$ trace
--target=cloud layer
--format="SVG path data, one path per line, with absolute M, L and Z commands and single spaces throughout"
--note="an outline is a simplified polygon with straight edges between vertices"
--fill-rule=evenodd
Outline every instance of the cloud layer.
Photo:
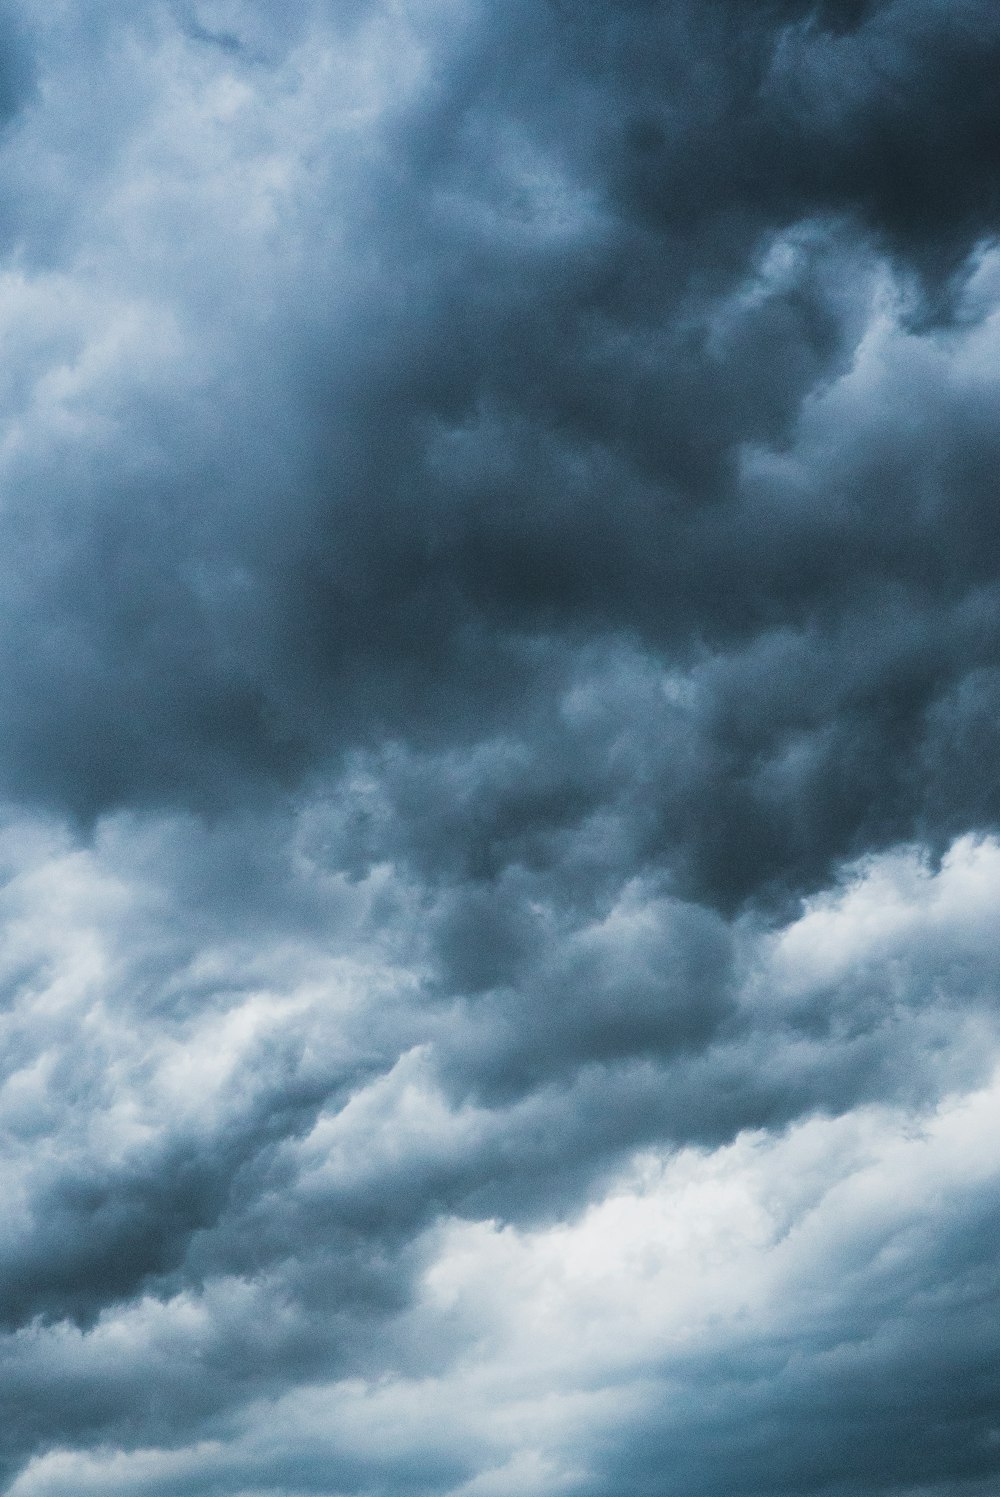
M 984 0 L 656 1 L 296 0 L 279 11 L 239 0 L 119 6 L 9 0 L 0 59 L 0 837 L 3 999 L 0 1009 L 0 1486 L 10 1496 L 364 1497 L 984 1497 L 998 1479 L 997 1336 L 1000 585 L 994 487 L 1000 457 L 999 18 Z

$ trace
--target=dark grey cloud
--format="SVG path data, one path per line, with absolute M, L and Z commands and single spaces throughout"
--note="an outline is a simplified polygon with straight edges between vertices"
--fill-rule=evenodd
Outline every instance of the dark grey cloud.
M 119 276 L 148 322 L 138 343 L 175 344 L 172 367 L 121 386 L 113 364 L 78 419 L 103 423 L 85 460 L 19 455 L 8 543 L 13 571 L 4 736 L 12 791 L 87 816 L 126 802 L 213 806 L 296 783 L 319 760 L 387 738 L 437 744 L 534 729 L 533 710 L 576 671 L 580 645 L 624 637 L 668 667 L 696 668 L 707 685 L 681 722 L 692 770 L 642 784 L 660 827 L 648 855 L 674 865 L 679 887 L 721 903 L 817 883 L 838 859 L 915 834 L 942 839 L 995 817 L 976 770 L 925 773 L 953 748 L 940 723 L 969 673 L 993 665 L 992 395 L 958 386 L 942 347 L 971 333 L 968 295 L 954 290 L 959 326 L 907 335 L 905 320 L 992 232 L 994 23 L 982 8 L 894 5 L 843 15 L 811 7 L 632 6 L 418 17 L 435 62 L 419 85 L 359 138 L 311 113 L 303 128 L 314 145 L 302 192 L 283 200 L 270 241 L 252 221 L 228 244 L 223 224 L 239 211 L 240 177 L 279 144 L 267 107 L 292 109 L 291 57 L 310 23 L 336 47 L 364 49 L 365 12 L 298 12 L 268 65 L 232 52 L 228 86 L 261 100 L 200 186 L 193 223 L 181 220 L 186 147 L 155 116 L 158 72 L 113 139 L 103 119 L 84 134 L 86 190 L 64 182 L 56 266 L 96 256 L 104 298 Z M 851 363 L 885 285 L 886 264 L 923 279 L 891 349 L 897 366 L 850 404 Z M 150 242 L 95 217 L 102 196 L 118 202 L 133 153 L 167 154 L 162 208 L 138 213 Z M 790 754 L 815 766 L 789 797 L 790 828 L 768 791 Z M 196 99 L 211 64 L 183 47 L 174 62 Z M 127 35 L 169 49 L 159 17 Z M 560 777 L 567 745 L 550 734 L 551 778 Z M 879 422 L 857 422 L 866 399 L 885 402 Z M 84 312 L 70 345 L 92 336 Z M 37 228 L 26 244 L 47 265 Z
M 276 12 L 238 0 L 81 7 L 10 5 L 0 61 L 0 798 L 0 1481 L 6 1497 L 139 1493 L 642 1497 L 670 1480 L 684 1497 L 979 1497 L 995 1479 L 997 800 L 998 20 L 984 2 L 804 3 L 301 3 Z

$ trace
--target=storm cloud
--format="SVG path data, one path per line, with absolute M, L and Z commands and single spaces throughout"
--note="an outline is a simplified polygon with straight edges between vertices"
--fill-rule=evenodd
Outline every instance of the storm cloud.
M 1000 923 L 1000 14 L 984 0 L 509 0 L 296 0 L 280 9 L 238 0 L 81 4 L 9 0 L 0 11 L 0 1479 L 4 1497 L 415 1497 L 984 1497 L 998 1482 Z

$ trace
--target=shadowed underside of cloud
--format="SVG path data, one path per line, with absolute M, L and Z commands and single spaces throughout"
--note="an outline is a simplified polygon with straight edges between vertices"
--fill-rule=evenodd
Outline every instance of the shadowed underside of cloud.
M 4 738 L 11 787 L 86 816 L 132 801 L 210 806 L 297 781 L 320 759 L 389 738 L 442 746 L 500 732 L 535 737 L 535 715 L 579 670 L 580 650 L 618 639 L 696 686 L 674 715 L 684 769 L 649 766 L 655 858 L 675 863 L 691 891 L 725 902 L 823 877 L 837 858 L 915 834 L 946 837 L 996 815 L 977 768 L 990 734 L 968 699 L 992 688 L 995 577 L 992 259 L 969 261 L 994 224 L 996 27 L 987 7 L 914 4 L 838 9 L 627 4 L 514 10 L 310 11 L 228 53 L 141 10 L 126 33 L 95 27 L 90 63 L 106 92 L 143 57 L 142 85 L 116 131 L 88 100 L 59 23 L 38 44 L 52 99 L 25 103 L 8 147 L 6 194 L 25 221 L 20 261 L 7 270 L 10 340 Z M 791 764 L 798 775 L 794 827 L 772 805 Z M 945 295 L 951 318 L 914 332 L 911 320 Z M 546 740 L 551 778 L 563 775 L 564 733 Z M 82 172 L 62 170 L 69 113 Z
M 0 1481 L 9 1497 L 99 1493 L 266 1497 L 612 1497 L 982 1497 L 997 1480 L 997 1303 L 998 619 L 1000 19 L 984 0 L 731 0 L 297 1 L 279 13 L 239 0 L 92 6 L 8 4 L 0 63 L 0 908 Z

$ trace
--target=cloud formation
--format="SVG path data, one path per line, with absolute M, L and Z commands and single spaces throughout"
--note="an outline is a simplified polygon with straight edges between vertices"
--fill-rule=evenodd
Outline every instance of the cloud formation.
M 983 1497 L 997 1481 L 998 773 L 997 395 L 1000 21 L 985 0 L 622 0 L 385 0 L 200 0 L 120 6 L 9 0 L 0 63 L 0 866 L 0 1175 L 0 1485 L 5 1496 L 482 1497 Z

